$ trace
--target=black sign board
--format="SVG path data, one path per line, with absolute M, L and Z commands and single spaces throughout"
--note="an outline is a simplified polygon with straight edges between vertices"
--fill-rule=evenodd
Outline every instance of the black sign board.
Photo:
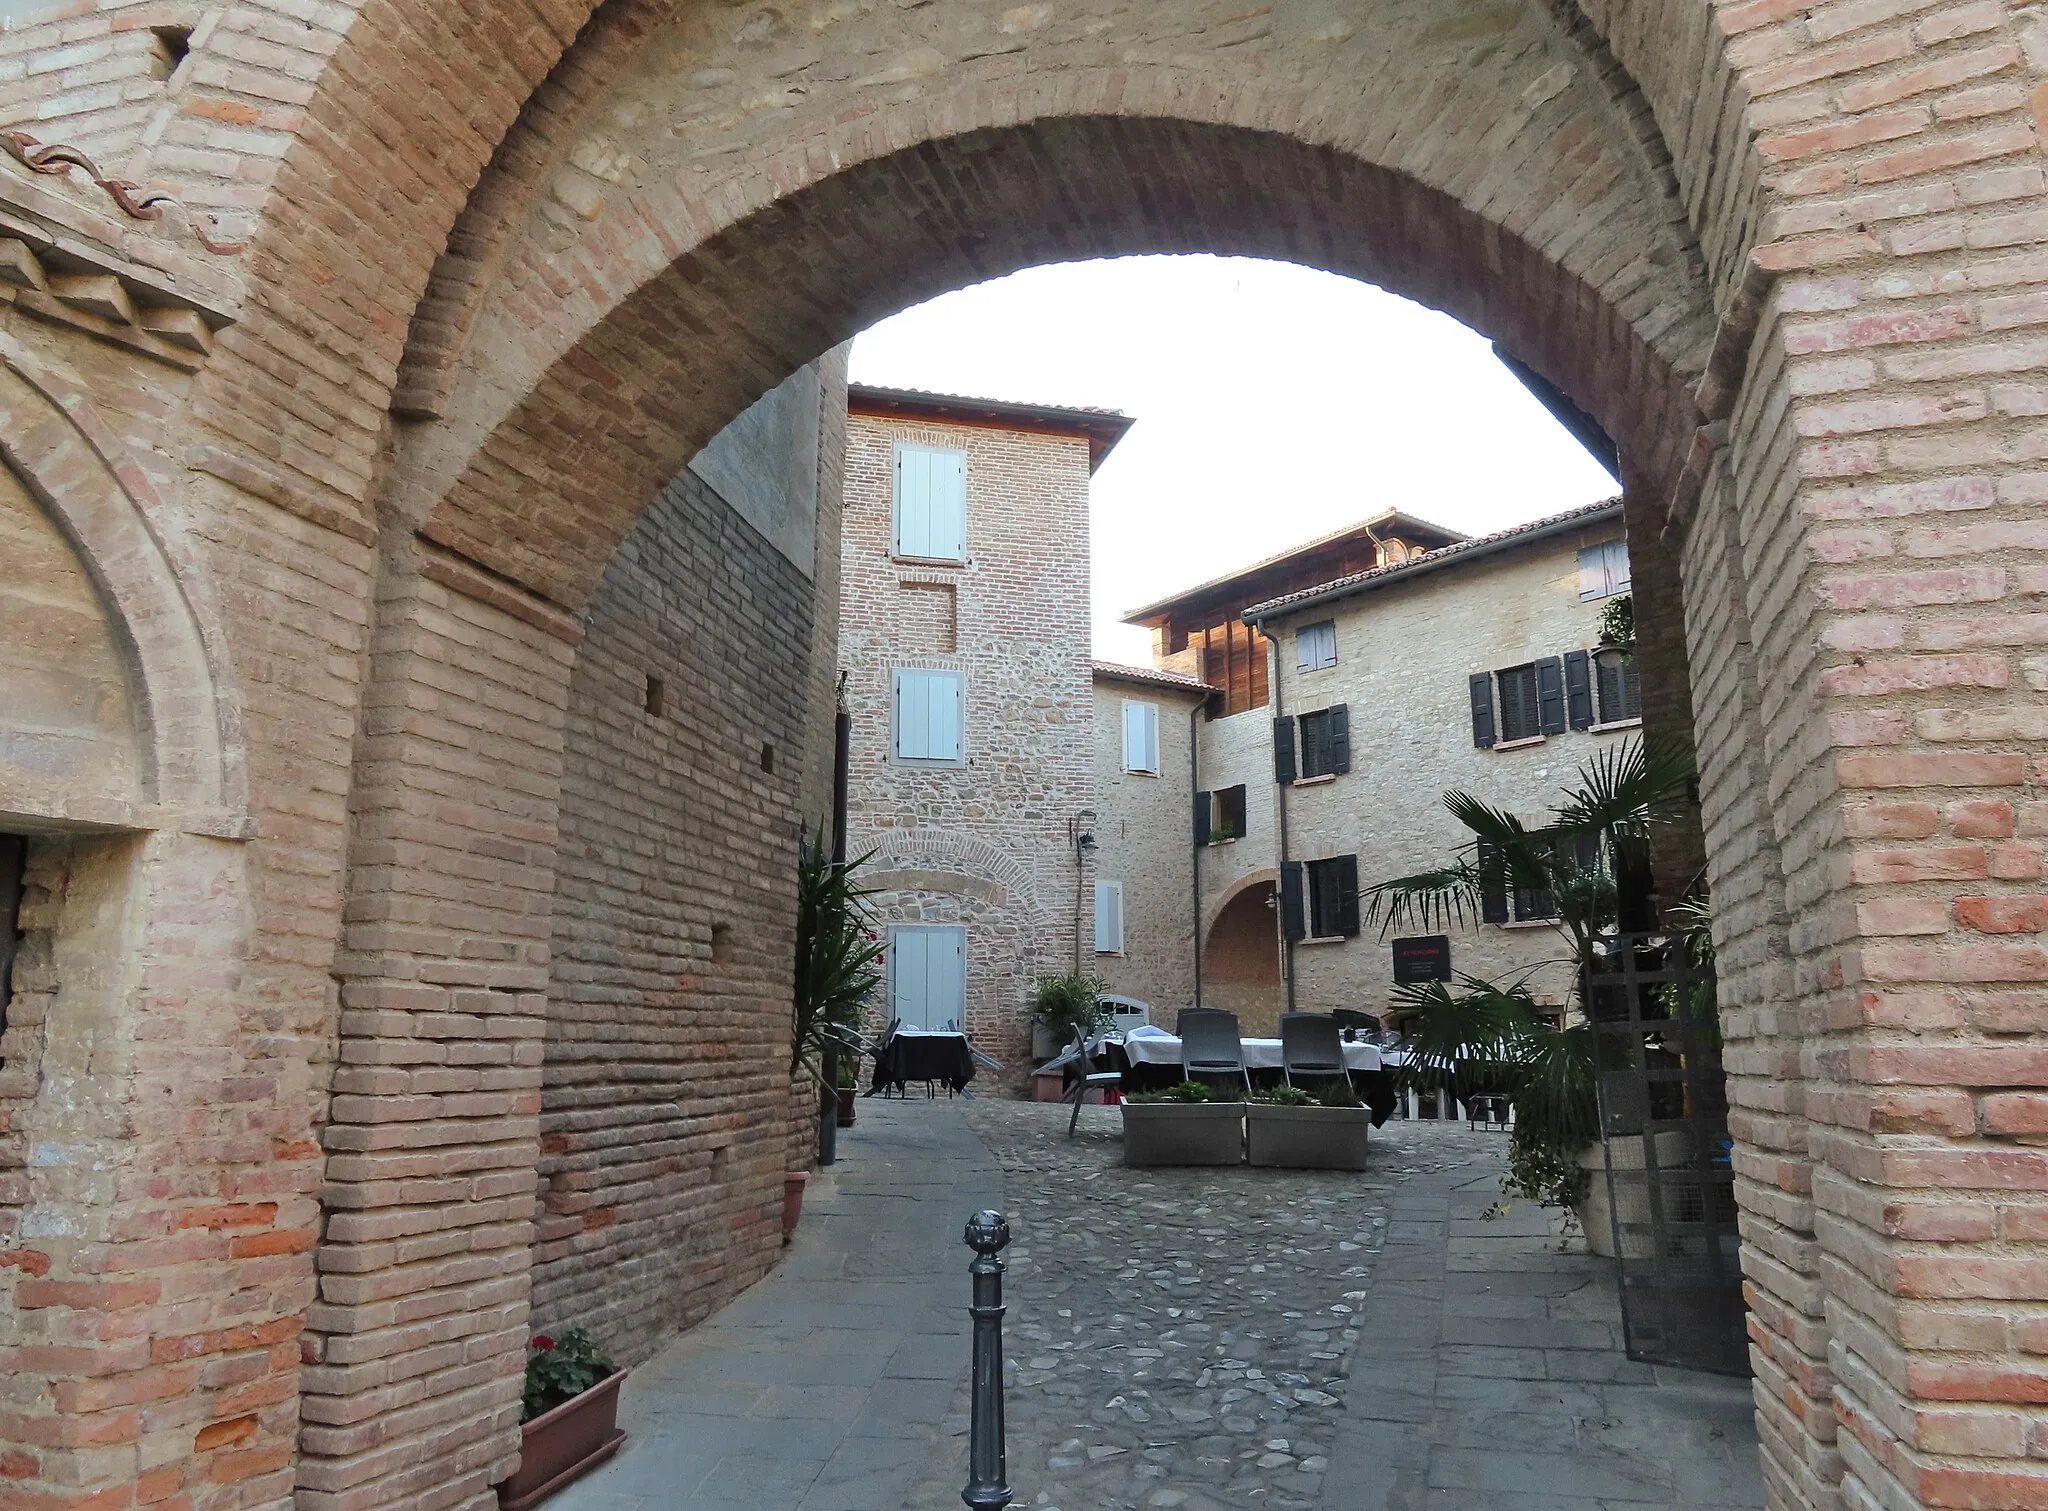
M 1405 984 L 1435 981 L 1449 981 L 1451 977 L 1450 941 L 1447 935 L 1395 938 L 1392 942 L 1393 973 L 1396 984 Z

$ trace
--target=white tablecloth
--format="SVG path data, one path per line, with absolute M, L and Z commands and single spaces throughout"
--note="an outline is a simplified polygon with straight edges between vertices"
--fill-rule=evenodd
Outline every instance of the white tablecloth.
M 1181 1040 L 1161 1030 L 1128 1033 L 1121 1042 L 1131 1064 L 1154 1064 L 1179 1065 L 1182 1061 Z M 1282 1066 L 1281 1043 L 1279 1039 L 1247 1038 L 1240 1041 L 1246 1067 L 1250 1069 L 1278 1069 Z M 1381 1052 L 1376 1045 L 1346 1042 L 1342 1047 L 1347 1070 L 1370 1071 L 1382 1068 Z

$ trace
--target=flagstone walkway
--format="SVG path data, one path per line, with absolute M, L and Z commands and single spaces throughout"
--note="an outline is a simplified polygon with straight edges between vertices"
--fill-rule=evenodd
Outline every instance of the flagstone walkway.
M 1011 1219 L 1007 1381 L 1009 1482 L 1032 1511 L 1440 1511 L 1499 1503 L 1524 1511 L 1755 1511 L 1763 1504 L 1747 1382 L 1637 1366 L 1623 1357 L 1612 1269 L 1582 1252 L 1560 1252 L 1547 1213 L 1522 1202 L 1497 1215 L 1502 1138 L 1447 1124 L 1397 1121 L 1374 1133 L 1372 1169 L 1362 1174 L 1123 1169 L 1115 1111 L 1090 1109 L 1070 1144 L 1064 1108 L 993 1100 L 864 1102 L 835 1169 L 814 1178 L 803 1225 L 784 1265 L 732 1305 L 633 1373 L 621 1409 L 630 1440 L 613 1462 L 549 1503 L 561 1511 L 952 1511 L 966 1476 L 967 1215 L 994 1204 Z

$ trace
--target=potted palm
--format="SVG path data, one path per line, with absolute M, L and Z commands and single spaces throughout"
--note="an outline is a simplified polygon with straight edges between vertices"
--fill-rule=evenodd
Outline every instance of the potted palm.
M 1313 1092 L 1293 1085 L 1251 1092 L 1246 1103 L 1246 1150 L 1249 1163 L 1255 1166 L 1350 1170 L 1365 1169 L 1371 1115 L 1346 1082 L 1334 1082 Z
M 844 863 L 833 860 L 821 829 L 801 844 L 790 1074 L 807 1076 L 819 1089 L 820 1116 L 840 1117 L 843 1104 L 838 1073 L 824 1067 L 833 1054 L 859 1053 L 858 1029 L 884 976 L 879 963 L 885 950 L 866 905 L 867 892 L 853 878 L 867 857 Z M 785 1174 L 783 1227 L 785 1243 L 792 1236 L 799 1220 L 808 1171 L 790 1171 Z
M 1200 1082 L 1186 1081 L 1158 1092 L 1133 1095 L 1123 1100 L 1124 1163 L 1128 1166 L 1235 1165 L 1243 1159 L 1245 1103 L 1238 1100 L 1219 1101 L 1210 1087 Z
M 1072 972 L 1042 978 L 1035 987 L 1032 1020 L 1032 1049 L 1034 1064 L 1043 1064 L 1060 1054 L 1073 1040 L 1076 1031 L 1087 1037 L 1108 1021 L 1099 1001 L 1105 983 L 1084 973 Z
M 524 1511 L 609 1458 L 627 1435 L 616 1426 L 617 1394 L 626 1376 L 581 1328 L 571 1328 L 554 1337 L 537 1334 L 529 1343 L 523 1396 L 521 1453 L 518 1470 L 496 1487 L 502 1511 Z
M 1597 1253 L 1610 1246 L 1606 1214 L 1587 1205 L 1606 1195 L 1593 1173 L 1642 1159 L 1641 1150 L 1601 1142 L 1596 1037 L 1584 1018 L 1549 1022 L 1530 988 L 1530 977 L 1554 964 L 1570 967 L 1574 999 L 1586 968 L 1622 935 L 1646 934 L 1658 927 L 1649 860 L 1651 830 L 1674 818 L 1688 799 L 1694 771 L 1689 754 L 1635 739 L 1607 749 L 1583 766 L 1548 823 L 1531 826 L 1463 791 L 1446 792 L 1442 803 L 1474 837 L 1444 868 L 1382 882 L 1366 892 L 1366 924 L 1393 930 L 1501 920 L 1509 893 L 1543 902 L 1562 949 L 1559 957 L 1505 984 L 1469 977 L 1398 988 L 1395 1015 L 1406 1019 L 1405 1063 L 1397 1074 L 1409 1088 L 1459 1096 L 1505 1091 L 1516 1107 L 1505 1186 L 1511 1193 L 1576 1214 Z M 1704 910 L 1686 937 L 1704 942 Z

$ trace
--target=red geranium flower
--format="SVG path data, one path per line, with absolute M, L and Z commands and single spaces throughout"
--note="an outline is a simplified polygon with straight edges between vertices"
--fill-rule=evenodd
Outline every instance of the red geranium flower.
M 555 1347 L 554 1339 L 546 1335 L 538 1335 L 531 1341 L 531 1347 L 543 1351 L 552 1351 Z

